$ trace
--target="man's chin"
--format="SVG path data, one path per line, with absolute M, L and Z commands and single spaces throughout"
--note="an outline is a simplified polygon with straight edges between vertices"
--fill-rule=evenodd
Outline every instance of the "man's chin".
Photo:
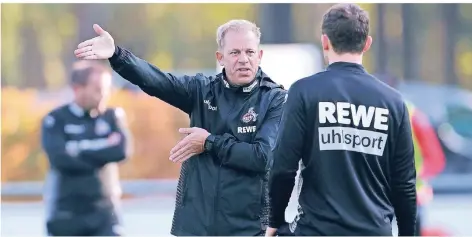
M 237 84 L 242 85 L 248 84 L 249 83 L 253 81 L 254 77 L 254 73 L 250 72 L 251 73 L 239 73 L 237 76 L 236 80 Z

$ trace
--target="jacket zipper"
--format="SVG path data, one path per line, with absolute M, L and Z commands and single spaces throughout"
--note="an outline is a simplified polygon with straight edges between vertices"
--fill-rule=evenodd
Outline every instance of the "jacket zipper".
M 216 223 L 216 216 L 218 212 L 219 191 L 220 189 L 220 174 L 222 166 L 222 162 L 219 166 L 217 176 L 216 189 L 216 193 L 214 203 L 213 214 L 212 219 L 212 226 L 211 224 L 212 232 L 213 232 L 212 235 L 217 236 L 218 234 Z

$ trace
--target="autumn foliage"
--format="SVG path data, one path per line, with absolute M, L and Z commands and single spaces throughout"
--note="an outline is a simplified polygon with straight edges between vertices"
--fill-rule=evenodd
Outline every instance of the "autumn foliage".
M 158 99 L 139 92 L 116 91 L 111 98 L 109 106 L 120 106 L 127 112 L 128 123 L 134 139 L 134 155 L 126 162 L 121 165 L 121 177 L 125 179 L 177 178 L 180 166 L 169 161 L 169 152 L 179 139 L 178 128 L 188 126 L 188 116 Z M 42 117 L 50 110 L 64 102 L 57 98 L 53 99 L 42 99 L 38 92 L 34 90 L 20 90 L 13 88 L 3 88 L 1 91 L 2 95 L 1 134 L 1 182 L 42 180 L 48 168 L 48 163 L 40 144 L 40 125 Z

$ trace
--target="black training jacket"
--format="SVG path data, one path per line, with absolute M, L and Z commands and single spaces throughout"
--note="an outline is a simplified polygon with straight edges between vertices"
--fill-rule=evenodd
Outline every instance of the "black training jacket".
M 414 152 L 408 112 L 405 104 L 399 93 L 367 73 L 361 65 L 352 63 L 339 62 L 329 65 L 327 70 L 298 81 L 291 86 L 280 125 L 279 135 L 274 153 L 274 164 L 272 168 L 269 189 L 271 204 L 270 226 L 275 228 L 284 226 L 284 212 L 291 194 L 300 159 L 304 165 L 301 174 L 302 182 L 299 198 L 299 215 L 290 226 L 294 235 L 318 235 L 341 236 L 392 235 L 391 220 L 396 215 L 400 235 L 414 236 L 416 213 L 416 201 Z
M 124 111 L 120 108 L 109 108 L 102 114 L 93 117 L 74 103 L 70 103 L 59 107 L 47 114 L 42 120 L 41 133 L 41 145 L 47 156 L 50 168 L 46 178 L 44 198 L 47 208 L 47 223 L 55 223 L 60 226 L 69 223 L 77 224 L 77 220 L 81 220 L 84 215 L 91 215 L 91 213 L 103 212 L 103 215 L 109 215 L 113 212 L 113 206 L 109 196 L 106 191 L 100 175 L 103 167 L 108 163 L 123 161 L 126 157 L 127 137 L 119 123 L 120 116 L 124 116 Z M 120 144 L 112 146 L 107 142 L 108 136 L 114 132 L 120 133 L 122 137 Z M 96 222 L 89 225 L 98 226 L 104 223 Z M 105 217 L 100 221 L 108 221 Z M 114 217 L 108 216 L 110 220 Z
M 266 227 L 268 215 L 267 184 L 267 172 L 272 159 L 271 151 L 274 145 L 286 92 L 281 86 L 275 83 L 259 69 L 255 80 L 247 86 L 235 88 L 229 85 L 224 78 L 224 72 L 215 76 L 207 77 L 201 74 L 179 77 L 166 73 L 122 48 L 116 47 L 115 53 L 109 60 L 113 69 L 125 79 L 138 86 L 149 95 L 154 96 L 190 115 L 190 126 L 203 128 L 218 138 L 210 152 L 205 152 L 189 159 L 182 164 L 178 187 L 171 234 L 179 236 L 202 235 L 227 235 L 249 236 L 261 234 Z

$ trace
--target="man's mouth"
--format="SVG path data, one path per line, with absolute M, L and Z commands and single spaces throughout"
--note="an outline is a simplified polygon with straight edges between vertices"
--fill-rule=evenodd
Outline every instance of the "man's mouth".
M 251 70 L 248 68 L 240 68 L 236 71 L 245 72 L 247 72 Z

